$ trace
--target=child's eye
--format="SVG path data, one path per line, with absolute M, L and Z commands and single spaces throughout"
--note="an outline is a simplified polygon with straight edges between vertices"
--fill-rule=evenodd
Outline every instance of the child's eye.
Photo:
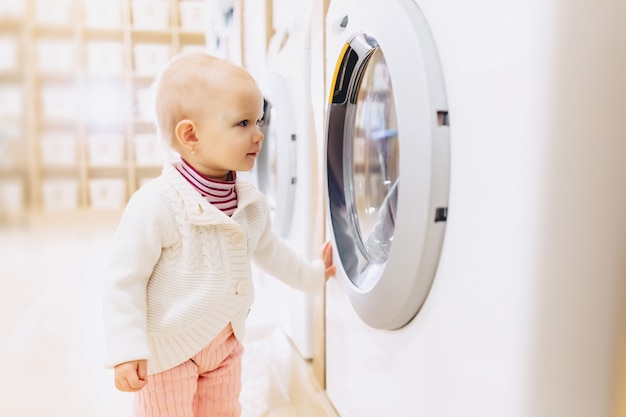
M 239 121 L 238 125 L 243 127 L 247 127 L 249 123 L 249 120 L 244 120 L 240 122 Z
M 263 127 L 265 123 L 265 119 L 264 118 L 260 118 L 262 119 L 257 120 L 256 125 L 259 127 Z

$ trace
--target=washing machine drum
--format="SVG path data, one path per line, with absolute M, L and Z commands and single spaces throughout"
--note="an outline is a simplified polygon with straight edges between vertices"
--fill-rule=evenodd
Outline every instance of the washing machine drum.
M 414 7 L 410 35 L 400 47 L 391 34 L 376 36 L 364 31 L 350 37 L 337 60 L 327 116 L 326 158 L 329 213 L 340 279 L 355 310 L 365 323 L 375 328 L 396 329 L 403 327 L 414 318 L 424 303 L 435 276 L 442 246 L 448 210 L 449 168 L 449 120 L 441 68 L 432 37 L 421 12 Z

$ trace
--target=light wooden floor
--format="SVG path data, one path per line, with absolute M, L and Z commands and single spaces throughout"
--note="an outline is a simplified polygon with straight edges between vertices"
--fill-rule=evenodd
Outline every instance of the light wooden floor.
M 102 368 L 103 342 L 101 315 L 101 270 L 116 224 L 64 224 L 29 230 L 0 227 L 0 303 L 2 310 L 0 323 L 0 415 L 15 417 L 128 417 L 132 415 L 132 395 L 116 392 L 112 382 L 112 371 Z M 280 383 L 281 363 L 289 363 L 290 348 L 283 334 L 265 319 L 258 320 L 262 327 L 256 329 L 252 318 L 251 338 L 245 342 L 243 389 L 241 397 L 245 417 L 296 417 L 295 412 L 287 397 L 287 389 Z

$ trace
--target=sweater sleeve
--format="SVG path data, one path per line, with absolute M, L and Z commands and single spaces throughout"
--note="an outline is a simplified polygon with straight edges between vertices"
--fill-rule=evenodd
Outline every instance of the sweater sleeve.
M 306 260 L 299 254 L 295 252 L 289 244 L 272 231 L 269 211 L 267 209 L 264 224 L 264 229 L 260 237 L 259 241 L 253 254 L 253 260 L 263 271 L 277 278 L 293 288 L 315 295 L 319 294 L 323 291 L 325 283 L 325 265 L 321 259 L 310 262 Z
M 144 188 L 134 194 L 128 204 L 116 231 L 105 273 L 103 313 L 106 343 L 105 366 L 109 368 L 131 360 L 149 359 L 150 353 L 147 338 L 146 324 L 147 320 L 146 303 L 147 285 L 153 269 L 161 254 L 162 246 L 162 222 L 164 205 L 159 194 Z

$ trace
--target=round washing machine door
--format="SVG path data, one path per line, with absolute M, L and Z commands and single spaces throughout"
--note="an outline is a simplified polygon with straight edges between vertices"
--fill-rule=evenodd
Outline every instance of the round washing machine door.
M 421 10 L 412 2 L 398 1 L 376 7 L 381 11 L 346 16 L 343 22 L 350 35 L 337 61 L 327 116 L 327 183 L 330 223 L 336 249 L 339 276 L 355 310 L 364 322 L 374 328 L 387 329 L 401 328 L 415 317 L 425 300 L 435 276 L 442 246 L 448 209 L 449 179 L 449 131 L 446 98 L 441 68 L 434 42 Z M 384 26 L 384 22 L 394 22 L 394 26 Z
M 291 100 L 286 87 L 286 82 L 277 74 L 272 80 L 271 86 L 266 89 L 264 101 L 264 113 L 262 130 L 265 136 L 262 150 L 257 160 L 257 179 L 260 191 L 266 196 L 273 214 L 273 229 L 282 237 L 287 237 L 292 227 L 295 190 L 297 183 L 297 151 L 296 130 L 294 118 L 291 114 Z

